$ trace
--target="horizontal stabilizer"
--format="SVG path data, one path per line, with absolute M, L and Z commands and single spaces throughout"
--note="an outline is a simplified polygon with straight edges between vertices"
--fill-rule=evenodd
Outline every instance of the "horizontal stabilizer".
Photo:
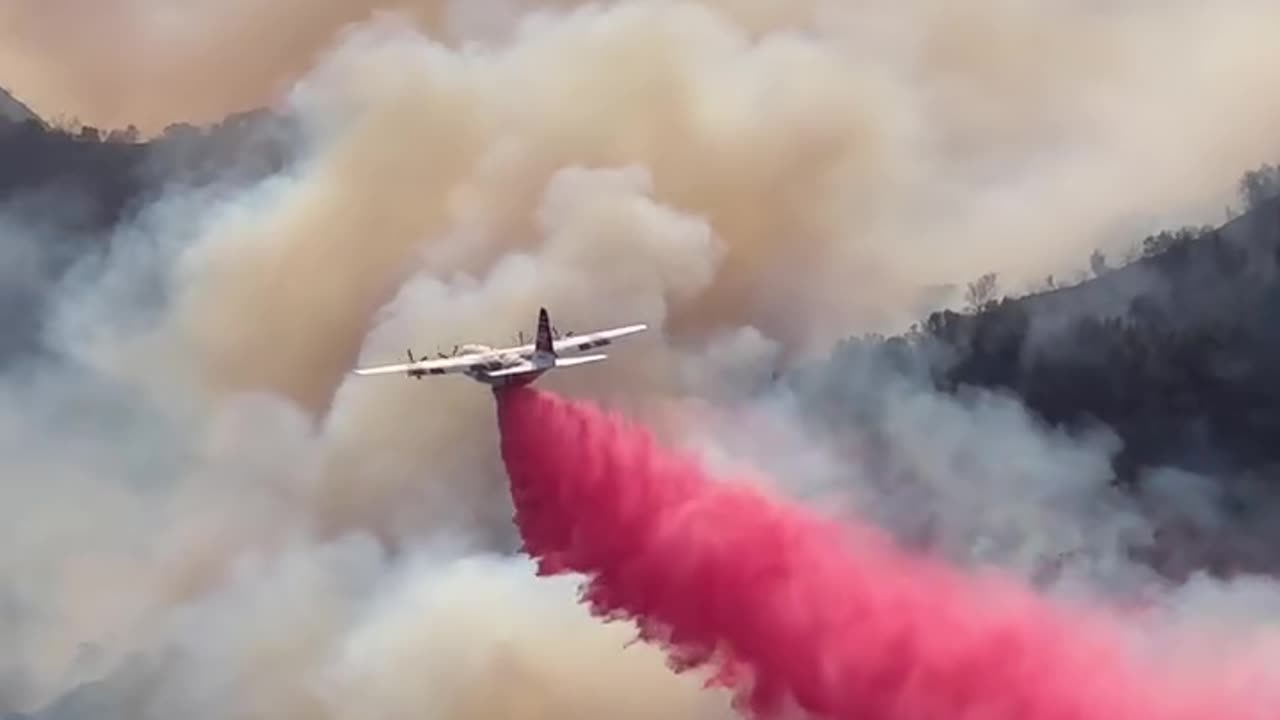
M 485 372 L 487 376 L 492 378 L 505 377 L 534 373 L 540 373 L 553 368 L 560 368 L 581 365 L 606 359 L 608 356 L 604 354 L 570 357 L 557 357 L 551 366 L 541 365 L 526 361 L 515 365 L 497 370 Z
M 607 359 L 608 355 L 604 354 L 589 355 L 572 357 L 558 357 L 555 362 L 555 368 L 576 366 Z

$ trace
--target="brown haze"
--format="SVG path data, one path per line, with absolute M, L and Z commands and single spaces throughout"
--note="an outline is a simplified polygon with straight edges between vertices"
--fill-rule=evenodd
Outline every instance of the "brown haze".
M 651 648 L 625 648 L 626 629 L 593 623 L 573 601 L 572 584 L 535 582 L 522 562 L 482 555 L 511 545 L 489 393 L 465 381 L 348 380 L 348 368 L 477 341 L 500 344 L 529 329 L 541 303 L 566 330 L 645 320 L 654 330 L 615 349 L 612 362 L 545 380 L 547 385 L 629 406 L 679 436 L 677 420 L 658 422 L 687 395 L 731 399 L 782 364 L 852 332 L 899 327 L 917 318 L 929 288 L 1000 270 L 1016 284 L 1083 263 L 1092 247 L 1162 211 L 1213 222 L 1240 171 L 1277 152 L 1280 6 L 1269 3 L 956 3 L 949 0 L 622 2 L 533 17 L 529 11 L 577 5 L 511 0 L 400 3 L 227 0 L 174 4 L 162 0 L 20 1 L 0 6 L 0 79 L 39 112 L 152 130 L 270 103 L 298 114 L 308 131 L 305 162 L 274 179 L 215 200 L 167 196 L 136 229 L 178 253 L 168 275 L 178 295 L 156 329 L 127 328 L 111 291 L 157 258 L 124 256 L 106 282 L 65 302 L 63 344 L 102 377 L 7 378 L 0 427 L 13 450 L 1 513 L 10 523 L 1 568 L 24 584 L 35 607 L 0 659 L 0 710 L 32 708 L 135 653 L 178 649 L 182 661 L 124 706 L 224 718 L 726 718 L 725 698 L 668 673 Z M 19 404 L 65 409 L 85 402 L 77 391 L 124 407 L 89 414 L 75 430 L 17 414 Z M 792 439 L 769 446 L 793 459 L 817 452 Z M 83 642 L 103 649 L 84 671 L 71 664 Z M 1023 438 L 1036 431 L 1012 421 L 1000 430 Z M 128 402 L 98 386 L 120 382 Z M 903 425 L 928 428 L 936 414 Z

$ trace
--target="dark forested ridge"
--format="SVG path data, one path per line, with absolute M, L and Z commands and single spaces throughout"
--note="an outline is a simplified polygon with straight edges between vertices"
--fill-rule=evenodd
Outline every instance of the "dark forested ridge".
M 47 296 L 53 286 L 77 262 L 108 251 L 115 231 L 147 202 L 176 187 L 206 187 L 264 177 L 283 168 L 290 158 L 294 129 L 288 120 L 265 111 L 238 114 L 208 128 L 176 123 L 155 138 L 143 140 L 135 127 L 106 131 L 72 122 L 49 122 L 15 109 L 0 113 L 0 265 L 0 366 L 37 349 Z
M 937 311 L 903 337 L 851 340 L 843 351 L 874 355 L 876 362 L 919 374 L 936 387 L 962 396 L 972 387 L 1013 394 L 1047 426 L 1078 435 L 1102 428 L 1115 433 L 1122 442 L 1112 465 L 1117 485 L 1142 493 L 1152 472 L 1180 471 L 1207 480 L 1213 489 L 1208 517 L 1184 508 L 1156 522 L 1159 531 L 1151 546 L 1133 549 L 1168 574 L 1180 575 L 1199 569 L 1226 576 L 1240 571 L 1280 573 L 1275 547 L 1280 536 L 1280 400 L 1280 169 L 1265 166 L 1245 174 L 1239 185 L 1244 212 L 1220 227 L 1186 228 L 1146 237 L 1124 265 L 1112 268 L 1098 252 L 1090 260 L 1090 278 L 1072 287 L 1052 287 L 1020 297 L 1001 297 L 994 273 L 969 283 L 965 311 Z
M 159 137 L 143 142 L 136 127 L 107 131 L 89 126 L 50 124 L 34 117 L 17 122 L 0 118 L 0 206 L 8 206 L 51 195 L 73 200 L 79 220 L 97 231 L 111 228 L 153 192 L 173 183 L 197 185 L 265 176 L 282 168 L 287 160 L 291 127 L 287 121 L 264 110 L 232 116 L 217 125 L 202 128 L 186 124 L 172 125 Z
M 991 275 L 970 285 L 970 312 L 941 311 L 928 317 L 918 333 L 942 347 L 949 359 L 936 375 L 939 384 L 951 390 L 966 385 L 1009 389 L 1049 423 L 1078 427 L 1101 421 L 1118 432 L 1125 442 L 1118 465 L 1121 479 L 1129 483 L 1143 466 L 1165 465 L 1214 475 L 1280 471 L 1280 325 L 1276 321 L 1280 303 L 1280 199 L 1255 187 L 1261 177 L 1264 189 L 1275 187 L 1276 170 L 1267 166 L 1242 180 L 1247 212 L 1218 228 L 1189 228 L 1148 237 L 1137 260 L 1113 270 L 1094 259 L 1095 278 L 1075 286 L 1020 297 L 996 299 Z
M 814 433 L 835 433 L 894 499 L 886 508 L 911 543 L 929 544 L 934 522 L 929 475 L 945 465 L 946 482 L 1027 481 L 1028 492 L 1073 493 L 1072 488 L 1110 482 L 1133 516 L 1144 518 L 1150 532 L 1119 540 L 1125 552 L 1167 578 L 1183 578 L 1199 570 L 1224 577 L 1250 571 L 1280 576 L 1280 571 L 1280 368 L 1280 170 L 1265 165 L 1240 179 L 1241 211 L 1222 227 L 1198 227 L 1158 233 L 1136 243 L 1116 267 L 1095 251 L 1080 282 L 1067 288 L 1047 280 L 1040 290 L 1019 297 L 1003 296 L 994 272 L 968 284 L 964 309 L 937 311 L 900 336 L 850 337 L 824 359 L 779 374 L 772 385 L 786 402 L 797 402 Z M 1025 408 L 1033 424 L 1029 429 L 1017 408 Z

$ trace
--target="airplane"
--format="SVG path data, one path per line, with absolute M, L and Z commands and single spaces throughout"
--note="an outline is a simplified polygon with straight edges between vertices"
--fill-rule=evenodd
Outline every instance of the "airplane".
M 570 333 L 563 335 L 553 330 L 547 309 L 543 307 L 539 310 L 535 343 L 498 349 L 476 343 L 456 346 L 452 356 L 439 353 L 437 359 L 414 358 L 412 350 L 407 351 L 408 363 L 354 369 L 354 374 L 364 376 L 400 374 L 419 380 L 424 376 L 459 373 L 496 389 L 504 387 L 528 385 L 550 369 L 578 366 L 607 359 L 606 353 L 561 358 L 560 353 L 569 350 L 580 351 L 610 345 L 614 340 L 646 330 L 648 325 L 636 324 L 577 335 Z

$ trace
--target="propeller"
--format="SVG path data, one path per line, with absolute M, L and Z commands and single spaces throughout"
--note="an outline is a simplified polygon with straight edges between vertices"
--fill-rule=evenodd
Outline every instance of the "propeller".
M 412 369 L 406 372 L 411 377 L 421 381 L 422 376 L 422 372 L 418 370 L 412 370 Z M 411 348 L 407 348 L 406 351 L 409 362 L 411 364 L 415 363 L 416 361 L 413 355 Z

